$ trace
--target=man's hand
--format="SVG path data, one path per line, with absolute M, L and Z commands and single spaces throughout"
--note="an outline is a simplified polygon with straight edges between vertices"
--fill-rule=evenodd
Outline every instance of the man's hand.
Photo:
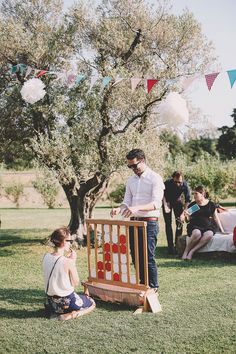
M 138 210 L 137 207 L 127 207 L 126 209 L 122 211 L 122 216 L 126 217 L 125 218 L 129 217 L 134 214 L 138 212 L 139 208 Z
M 118 208 L 113 208 L 110 213 L 110 216 L 113 217 L 116 215 L 118 215 L 120 213 L 121 209 L 120 207 L 116 207 Z

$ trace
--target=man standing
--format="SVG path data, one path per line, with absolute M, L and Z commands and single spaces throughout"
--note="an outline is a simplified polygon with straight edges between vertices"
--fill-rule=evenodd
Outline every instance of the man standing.
M 158 288 L 158 277 L 157 268 L 155 260 L 155 250 L 157 242 L 157 237 L 159 229 L 158 220 L 163 197 L 163 192 L 165 187 L 161 176 L 153 171 L 147 166 L 144 152 L 139 149 L 133 149 L 126 155 L 127 161 L 127 167 L 133 170 L 134 175 L 130 177 L 127 182 L 124 199 L 120 207 L 111 210 L 111 217 L 120 213 L 125 217 L 131 217 L 130 220 L 147 221 L 147 241 L 148 263 L 148 278 L 150 287 L 156 289 Z M 144 285 L 144 271 L 143 248 L 143 239 L 140 228 L 138 232 L 139 260 L 139 269 L 140 283 Z M 131 226 L 130 231 L 130 249 L 133 263 L 135 262 L 134 241 L 133 229 Z
M 177 239 L 182 233 L 182 228 L 183 230 L 182 224 L 179 218 L 182 213 L 184 209 L 186 209 L 190 201 L 190 193 L 188 185 L 183 179 L 183 175 L 180 171 L 175 171 L 170 179 L 165 181 L 165 188 L 163 202 L 163 214 L 165 222 L 165 228 L 168 246 L 168 254 L 172 255 L 176 253 L 173 241 L 172 218 L 172 209 L 175 216 L 176 221 L 175 244 L 176 246 Z M 181 198 L 183 194 L 185 200 L 183 205 Z

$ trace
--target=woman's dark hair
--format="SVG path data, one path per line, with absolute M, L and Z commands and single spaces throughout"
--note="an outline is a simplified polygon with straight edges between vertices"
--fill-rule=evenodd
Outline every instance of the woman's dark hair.
M 198 187 L 194 188 L 194 191 L 201 193 L 204 197 L 208 197 L 208 193 L 204 187 L 200 185 L 201 186 L 196 186 Z
M 144 159 L 145 161 L 145 152 L 144 154 L 143 150 L 139 149 L 135 149 L 131 150 L 128 154 L 127 152 L 126 158 L 129 160 L 132 160 L 136 158 L 138 159 L 136 160 L 140 160 Z
M 53 232 L 50 237 L 50 241 L 57 247 L 61 247 L 65 239 L 66 239 L 70 236 L 70 232 L 68 228 L 66 227 L 63 227 L 59 228 L 54 231 Z

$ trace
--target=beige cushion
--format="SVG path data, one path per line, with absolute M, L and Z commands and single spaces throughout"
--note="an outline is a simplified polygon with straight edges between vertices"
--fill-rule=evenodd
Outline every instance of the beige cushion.
M 222 226 L 225 232 L 227 232 L 232 233 L 234 228 L 236 225 L 236 209 L 228 209 L 230 210 L 220 213 L 218 213 L 218 216 L 222 224 Z

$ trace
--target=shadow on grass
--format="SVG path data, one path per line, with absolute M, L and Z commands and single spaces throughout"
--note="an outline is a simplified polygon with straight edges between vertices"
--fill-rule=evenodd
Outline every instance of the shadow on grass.
M 155 257 L 161 268 L 162 267 L 168 268 L 177 267 L 197 267 L 195 268 L 204 267 L 220 267 L 231 266 L 232 264 L 236 264 L 236 253 L 220 252 L 198 253 L 195 256 L 192 261 L 186 261 L 182 260 L 180 256 L 169 256 L 167 253 L 167 247 L 161 246 L 157 248 Z
M 10 304 L 19 307 L 15 309 L 9 308 L 0 308 L 0 317 L 11 318 L 26 318 L 45 317 L 43 305 L 44 301 L 44 294 L 43 290 L 33 289 L 15 289 L 10 288 L 6 289 L 0 289 L 0 300 Z M 34 310 L 30 309 L 30 310 L 25 309 L 26 306 L 33 307 L 40 306 L 41 309 Z
M 126 304 L 122 303 L 115 303 L 102 301 L 101 299 L 94 297 L 94 299 L 96 303 L 96 307 L 100 309 L 106 310 L 108 312 L 112 312 L 129 311 L 134 312 L 137 308 L 139 306 L 133 307 L 132 307 Z
M 8 308 L 0 308 L 0 318 L 38 318 L 42 317 L 45 318 L 44 307 L 44 293 L 42 290 L 34 289 L 13 289 L 0 289 L 0 301 L 8 303 L 11 305 L 15 305 L 16 309 Z M 130 311 L 132 312 L 136 309 L 124 304 L 112 303 L 105 302 L 99 299 L 95 299 L 97 308 L 110 312 Z M 40 309 L 31 310 L 33 309 L 26 310 L 26 307 L 40 307 Z
M 41 229 L 39 232 L 39 237 L 35 237 L 36 229 L 28 230 L 21 229 L 17 230 L 13 229 L 9 229 L 7 230 L 1 230 L 0 233 L 0 247 L 5 247 L 13 245 L 22 244 L 30 244 L 37 243 L 39 244 L 43 242 L 43 239 L 40 237 L 42 233 Z M 30 237 L 30 235 L 34 236 L 34 237 Z

